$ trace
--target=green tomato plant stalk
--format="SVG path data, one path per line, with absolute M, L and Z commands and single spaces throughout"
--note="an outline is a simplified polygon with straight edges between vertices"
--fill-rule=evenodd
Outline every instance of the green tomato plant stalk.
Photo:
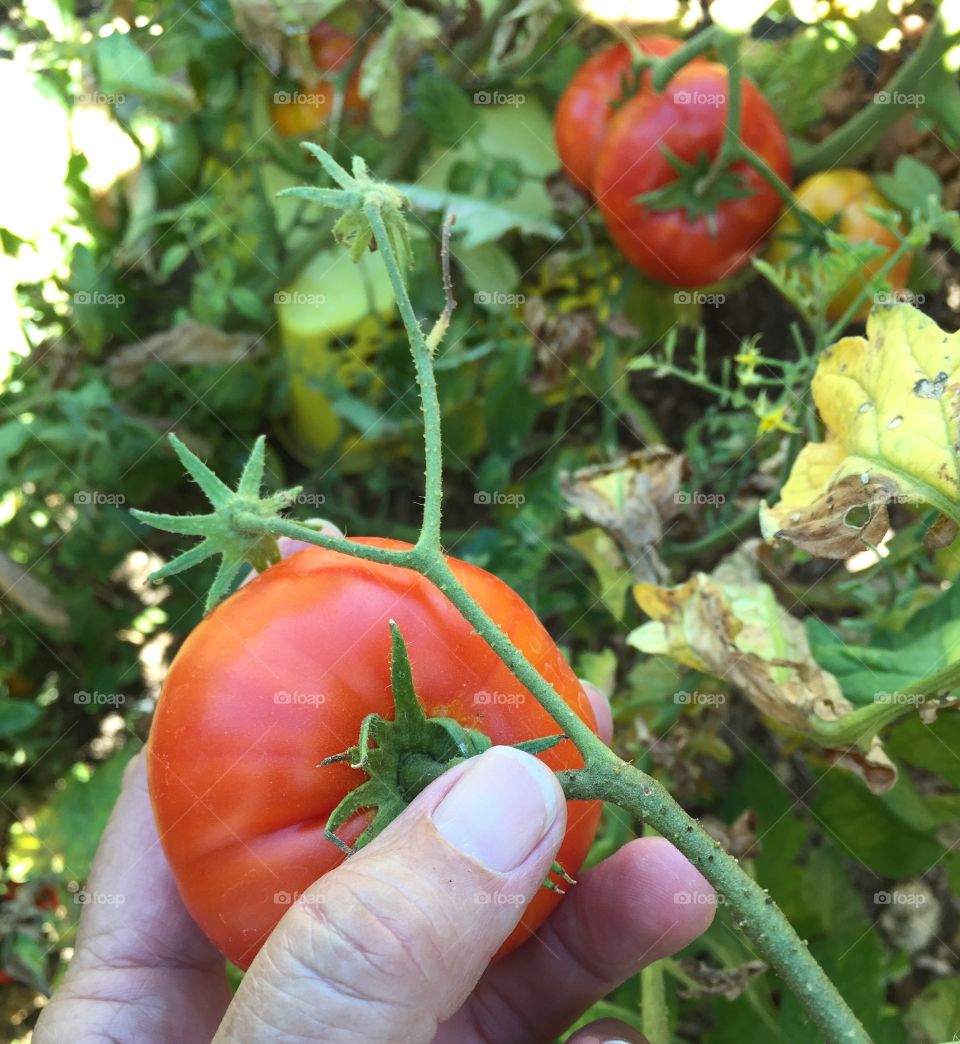
M 553 718 L 562 734 L 576 744 L 585 766 L 559 773 L 558 778 L 568 799 L 611 801 L 669 839 L 721 893 L 744 933 L 794 993 L 827 1040 L 836 1044 L 861 1044 L 870 1040 L 860 1022 L 771 897 L 679 805 L 658 781 L 615 755 L 571 709 L 457 581 L 446 560 L 440 542 L 442 499 L 441 414 L 432 360 L 448 323 L 453 301 L 446 278 L 448 305 L 432 331 L 426 335 L 415 314 L 403 275 L 410 259 L 402 195 L 390 185 L 371 179 L 362 158 L 353 159 L 352 175 L 317 145 L 305 144 L 338 188 L 297 188 L 284 192 L 341 211 L 333 232 L 356 258 L 374 246 L 388 271 L 411 347 L 424 420 L 425 456 L 425 503 L 420 534 L 413 548 L 402 550 L 374 548 L 318 532 L 312 527 L 280 516 L 298 491 L 259 497 L 264 457 L 263 439 L 258 440 L 235 491 L 230 489 L 174 438 L 174 449 L 213 504 L 214 512 L 201 516 L 174 516 L 135 512 L 138 518 L 164 530 L 202 537 L 202 542 L 166 565 L 157 575 L 173 575 L 217 553 L 223 557 L 207 601 L 208 611 L 226 593 L 247 561 L 261 569 L 277 558 L 276 538 L 284 535 L 357 558 L 416 571 L 432 581 Z M 347 754 L 367 758 L 381 724 L 372 722 L 361 742 Z M 451 764 L 426 763 L 417 782 L 420 787 Z M 484 745 L 461 737 L 461 755 L 469 756 Z M 544 739 L 545 746 L 561 738 Z

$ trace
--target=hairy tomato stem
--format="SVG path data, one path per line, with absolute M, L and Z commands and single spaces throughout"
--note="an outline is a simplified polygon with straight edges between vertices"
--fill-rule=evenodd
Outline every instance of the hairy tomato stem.
M 864 1028 L 767 892 L 761 888 L 713 838 L 706 834 L 657 781 L 611 754 L 600 763 L 592 762 L 586 769 L 558 773 L 565 794 L 571 799 L 603 799 L 614 803 L 651 825 L 671 841 L 715 887 L 736 916 L 738 925 L 793 991 L 828 1041 L 846 1044 L 869 1044 L 870 1039 Z

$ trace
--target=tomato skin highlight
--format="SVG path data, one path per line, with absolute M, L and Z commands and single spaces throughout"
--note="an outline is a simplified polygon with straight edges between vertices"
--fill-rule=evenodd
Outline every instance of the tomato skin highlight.
M 704 62 L 682 68 L 660 96 L 646 91 L 627 102 L 612 120 L 597 167 L 595 193 L 610 235 L 628 261 L 651 278 L 678 287 L 701 287 L 725 279 L 742 268 L 761 244 L 783 207 L 781 197 L 757 172 L 740 160 L 730 167 L 750 188 L 753 195 L 720 201 L 710 214 L 691 217 L 683 207 L 658 211 L 634 202 L 635 197 L 677 181 L 677 174 L 660 149 L 664 147 L 685 163 L 694 163 L 702 154 L 713 160 L 724 138 L 728 92 L 727 69 L 716 63 Z M 787 137 L 769 104 L 749 80 L 742 79 L 741 139 L 787 183 L 791 180 L 791 167 Z
M 867 208 L 893 210 L 892 205 L 877 191 L 868 175 L 858 170 L 846 168 L 837 168 L 813 174 L 794 189 L 799 205 L 854 243 L 871 242 L 886 249 L 884 253 L 866 264 L 842 287 L 829 303 L 826 310 L 827 317 L 835 321 L 843 316 L 861 290 L 899 246 L 899 241 L 894 232 L 867 213 Z M 796 258 L 799 247 L 792 238 L 800 232 L 800 226 L 795 214 L 788 210 L 778 221 L 773 233 L 767 258 L 773 264 Z M 912 254 L 906 253 L 885 276 L 894 291 L 906 288 L 912 264 Z M 872 306 L 869 298 L 853 318 L 865 319 Z
M 609 124 L 615 113 L 614 104 L 622 99 L 624 85 L 631 76 L 632 57 L 630 48 L 623 42 L 603 49 L 590 57 L 579 69 L 562 94 L 556 110 L 554 125 L 557 150 L 565 172 L 572 181 L 587 192 L 592 192 L 596 166 Z M 671 37 L 653 35 L 637 39 L 641 53 L 664 58 L 679 48 L 681 42 Z M 649 89 L 650 73 L 647 69 L 642 78 L 642 89 Z
M 215 945 L 240 968 L 247 968 L 291 899 L 343 860 L 342 852 L 322 835 L 326 819 L 343 796 L 364 780 L 364 774 L 342 763 L 319 768 L 319 761 L 356 743 L 362 719 L 371 712 L 394 716 L 389 680 L 390 620 L 396 621 L 407 643 L 416 688 L 429 716 L 448 715 L 504 744 L 557 733 L 556 724 L 434 586 L 413 571 L 372 563 L 311 547 L 270 568 L 217 607 L 187 638 L 167 676 L 148 742 L 149 789 L 161 841 L 188 910 Z M 576 677 L 532 611 L 506 584 L 478 567 L 448 559 L 459 580 L 591 728 L 596 727 L 589 701 Z M 568 829 L 557 859 L 574 876 L 590 848 L 601 812 L 600 802 L 568 802 Z M 522 921 L 500 952 L 510 952 L 540 925 L 561 897 L 543 887 L 525 910 Z M 582 767 L 582 758 L 567 740 L 539 756 L 553 770 Z M 362 830 L 366 820 L 359 815 L 340 834 L 351 843 Z M 387 549 L 409 547 L 399 541 L 371 538 L 357 541 Z

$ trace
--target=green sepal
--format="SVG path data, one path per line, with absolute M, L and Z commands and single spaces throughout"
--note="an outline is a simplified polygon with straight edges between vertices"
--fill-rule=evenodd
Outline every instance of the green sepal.
M 367 773 L 370 778 L 346 795 L 330 815 L 324 835 L 344 851 L 352 852 L 367 844 L 412 801 L 421 790 L 450 767 L 491 747 L 489 737 L 450 718 L 428 718 L 416 694 L 406 644 L 396 623 L 391 620 L 391 686 L 395 707 L 395 717 L 391 721 L 374 712 L 363 719 L 357 744 L 342 753 L 323 759 L 321 767 L 341 761 Z M 375 814 L 351 850 L 335 833 L 357 812 L 373 809 Z
M 718 206 L 722 201 L 748 197 L 755 193 L 742 172 L 727 169 L 720 173 L 707 191 L 701 191 L 701 186 L 711 170 L 712 160 L 702 151 L 692 163 L 686 163 L 665 147 L 661 145 L 661 152 L 678 175 L 676 179 L 658 188 L 634 197 L 634 203 L 655 211 L 684 210 L 689 220 L 715 215 Z
M 205 515 L 176 516 L 133 509 L 131 514 L 140 521 L 166 532 L 202 537 L 199 544 L 177 556 L 152 574 L 150 579 L 156 581 L 183 571 L 215 555 L 222 555 L 221 562 L 205 603 L 205 612 L 209 612 L 230 589 L 243 567 L 248 563 L 260 571 L 281 560 L 276 538 L 262 532 L 245 530 L 239 516 L 252 514 L 264 518 L 276 517 L 293 502 L 300 490 L 300 486 L 263 498 L 259 495 L 263 477 L 265 457 L 265 439 L 261 435 L 256 441 L 235 490 L 231 489 L 174 435 L 170 433 L 169 440 L 182 464 L 212 504 L 214 511 Z
M 565 734 L 559 734 L 520 742 L 512 745 L 516 749 L 535 756 L 551 748 L 568 739 Z

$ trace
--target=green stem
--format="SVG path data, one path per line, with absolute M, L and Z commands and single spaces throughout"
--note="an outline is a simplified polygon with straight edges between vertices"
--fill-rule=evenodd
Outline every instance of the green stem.
M 421 325 L 415 314 L 404 280 L 390 243 L 379 208 L 369 203 L 364 209 L 378 244 L 380 254 L 393 287 L 398 307 L 410 342 L 420 394 L 424 423 L 425 465 L 425 499 L 422 528 L 418 546 L 439 549 L 442 505 L 442 454 L 440 409 L 432 360 Z
M 708 172 L 697 188 L 698 193 L 705 194 L 711 189 L 721 175 L 746 151 L 742 145 L 740 138 L 742 99 L 742 79 L 735 71 L 738 64 L 738 39 L 727 33 L 723 33 L 718 36 L 717 43 L 718 54 L 727 69 L 728 93 L 726 124 L 723 140 Z
M 824 336 L 825 343 L 829 344 L 835 341 L 849 324 L 856 317 L 867 298 L 870 285 L 863 286 L 843 314 L 840 319 L 831 326 Z M 870 284 L 876 279 L 885 276 L 911 249 L 909 242 L 906 238 L 902 238 L 897 248 L 876 271 L 871 278 Z
M 657 781 L 616 758 L 616 764 L 558 773 L 567 798 L 589 800 L 599 797 L 611 801 L 649 823 L 672 842 L 724 896 L 741 929 L 792 990 L 828 1041 L 837 1044 L 869 1044 L 870 1037 L 770 896 L 676 802 Z
M 756 508 L 749 508 L 740 512 L 728 523 L 721 523 L 699 539 L 684 543 L 674 543 L 666 542 L 663 547 L 662 555 L 665 561 L 697 557 L 724 545 L 731 537 L 736 536 L 757 524 L 758 512 Z
M 715 25 L 707 28 L 685 42 L 677 51 L 665 58 L 651 62 L 652 68 L 651 86 L 656 93 L 662 92 L 676 73 L 693 59 L 703 54 L 714 46 L 720 38 L 728 34 L 720 27 Z
M 664 979 L 664 961 L 656 960 L 642 968 L 640 976 L 642 1031 L 650 1044 L 670 1044 L 670 1028 Z M 656 832 L 645 826 L 643 836 L 656 836 Z
M 319 534 L 315 530 L 281 518 L 247 511 L 234 520 L 245 539 L 259 532 L 290 536 L 361 558 L 413 569 L 435 585 L 548 713 L 583 756 L 584 768 L 558 774 L 567 796 L 582 800 L 609 800 L 648 823 L 677 846 L 723 894 L 744 928 L 832 1043 L 863 1044 L 869 1040 L 859 1022 L 770 897 L 683 810 L 656 780 L 621 760 L 574 711 L 458 582 L 440 546 L 440 516 L 442 492 L 441 413 L 429 346 L 412 306 L 381 208 L 398 206 L 387 186 L 369 181 L 361 161 L 357 161 L 353 180 L 321 150 L 312 150 L 341 189 L 313 190 L 312 197 L 329 207 L 341 198 L 353 209 L 362 198 L 362 211 L 389 275 L 409 340 L 420 390 L 425 432 L 426 476 L 425 507 L 421 534 L 412 550 L 400 551 L 381 549 Z M 359 209 L 350 211 L 353 229 L 358 228 Z M 245 470 L 239 489 L 245 492 L 250 479 Z M 400 213 L 388 214 L 393 231 Z M 212 475 L 208 483 L 216 496 L 220 494 Z
M 892 78 L 886 90 L 891 100 L 886 104 L 871 104 L 864 107 L 825 139 L 814 146 L 798 146 L 794 151 L 796 177 L 802 178 L 816 171 L 855 163 L 873 149 L 885 132 L 907 112 L 917 112 L 917 106 L 909 98 L 928 94 L 933 98 L 943 77 L 942 58 L 945 52 L 956 43 L 956 34 L 948 37 L 942 16 L 939 12 L 933 19 L 920 45 Z
M 643 968 L 641 972 L 641 1004 L 642 1030 L 650 1044 L 670 1044 L 670 1034 L 662 962 L 654 961 Z

